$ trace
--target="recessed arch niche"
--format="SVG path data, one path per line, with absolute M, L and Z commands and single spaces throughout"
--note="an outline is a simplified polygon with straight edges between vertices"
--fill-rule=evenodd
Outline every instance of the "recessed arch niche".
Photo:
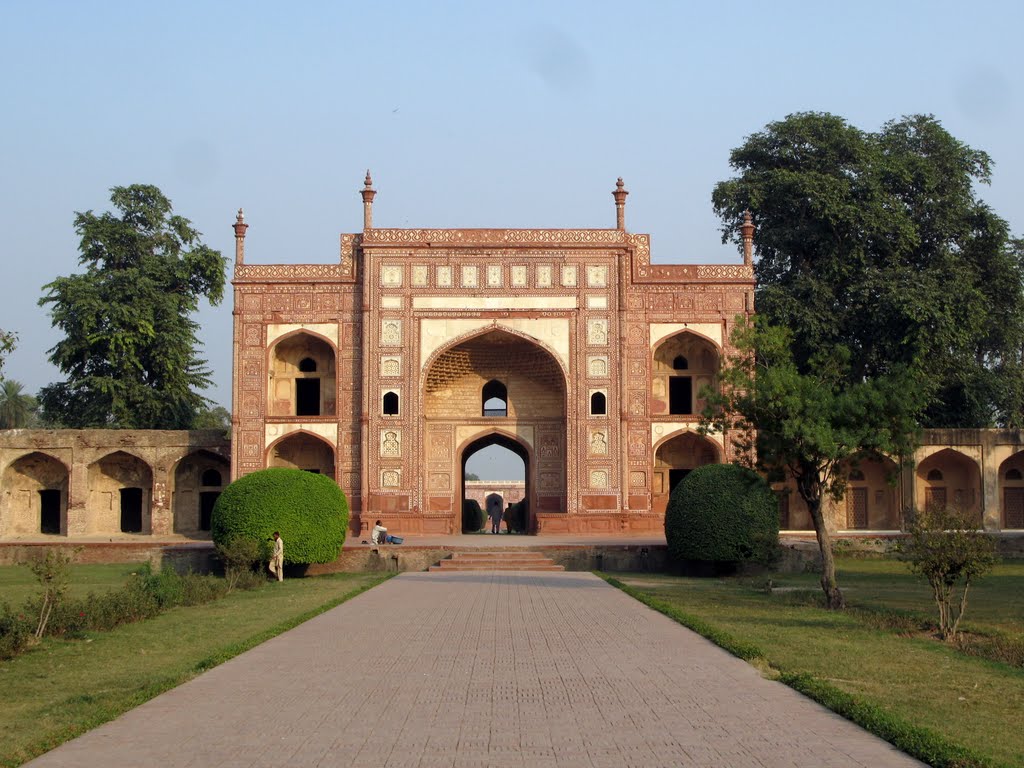
M 695 333 L 684 330 L 661 341 L 654 351 L 652 367 L 652 386 L 651 409 L 653 414 L 691 417 L 700 413 L 706 403 L 699 394 L 705 386 L 716 386 L 720 362 L 720 355 L 717 347 L 709 340 Z
M 270 416 L 330 416 L 336 413 L 336 355 L 331 345 L 321 338 L 309 333 L 299 332 L 280 339 L 269 351 L 269 395 L 268 412 Z
M 17 458 L 3 472 L 3 495 L 0 501 L 0 534 L 7 536 L 36 535 L 58 535 L 67 533 L 67 508 L 69 475 L 67 467 L 56 458 L 40 452 L 33 452 Z

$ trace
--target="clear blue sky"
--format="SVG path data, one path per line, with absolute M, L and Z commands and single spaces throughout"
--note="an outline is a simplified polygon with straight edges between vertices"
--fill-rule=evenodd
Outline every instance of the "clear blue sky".
M 655 261 L 736 261 L 734 249 L 722 245 L 709 200 L 714 183 L 729 176 L 728 151 L 768 122 L 802 110 L 831 111 L 870 131 L 903 114 L 933 112 L 955 136 L 996 159 L 994 183 L 980 195 L 1023 233 L 1024 157 L 1021 146 L 1024 2 L 1002 2 L 519 2 L 72 2 L 0 0 L 0 235 L 5 281 L 0 308 L 0 328 L 17 331 L 21 342 L 3 372 L 32 391 L 61 377 L 45 358 L 58 337 L 37 302 L 43 283 L 78 270 L 73 212 L 107 209 L 110 186 L 155 183 L 225 256 L 233 255 L 232 221 L 239 205 L 247 210 L 249 262 L 329 262 L 338 259 L 338 234 L 361 229 L 360 185 L 368 167 L 376 181 L 375 223 L 379 226 L 614 227 L 612 187 L 621 174 L 628 186 L 627 228 L 652 234 Z M 214 373 L 213 400 L 230 406 L 231 298 L 201 312 L 202 339 Z

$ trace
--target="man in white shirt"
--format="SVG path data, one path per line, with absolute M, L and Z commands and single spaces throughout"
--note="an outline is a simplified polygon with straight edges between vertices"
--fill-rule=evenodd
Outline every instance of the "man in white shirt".
M 278 582 L 283 581 L 283 555 L 284 547 L 283 542 L 278 531 L 273 532 L 273 550 L 269 565 L 269 570 L 276 575 Z
M 378 545 L 380 544 L 387 543 L 388 536 L 387 535 L 387 528 L 382 525 L 381 520 L 377 520 L 371 534 L 371 543 Z

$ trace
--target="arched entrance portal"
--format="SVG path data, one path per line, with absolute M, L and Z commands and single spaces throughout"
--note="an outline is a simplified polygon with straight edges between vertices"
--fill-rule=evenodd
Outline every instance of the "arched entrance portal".
M 461 458 L 463 533 L 473 533 L 492 530 L 492 511 L 500 516 L 500 532 L 529 533 L 535 530 L 534 518 L 532 514 L 529 452 L 525 446 L 509 436 L 499 433 L 493 433 L 474 440 L 463 448 Z M 466 479 L 474 458 L 482 458 L 485 454 L 496 459 L 495 466 L 486 472 L 474 473 L 480 480 Z M 494 451 L 495 446 L 504 450 Z
M 504 447 L 521 458 L 525 466 L 523 529 L 535 532 L 537 513 L 563 513 L 567 512 L 566 486 L 567 442 L 566 417 L 567 385 L 564 371 L 552 352 L 537 340 L 503 328 L 495 328 L 455 340 L 437 351 L 426 363 L 423 380 L 422 453 L 427 464 L 422 479 L 428 521 L 442 523 L 450 533 L 462 530 L 462 503 L 466 493 L 464 476 L 466 461 L 475 453 L 491 445 Z

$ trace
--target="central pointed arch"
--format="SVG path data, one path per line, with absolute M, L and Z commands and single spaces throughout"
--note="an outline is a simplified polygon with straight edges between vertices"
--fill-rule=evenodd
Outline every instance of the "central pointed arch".
M 557 354 L 537 338 L 496 324 L 452 338 L 428 357 L 422 369 L 420 391 L 420 455 L 426 457 L 426 472 L 421 473 L 422 493 L 430 512 L 450 515 L 449 531 L 462 530 L 465 446 L 482 439 L 468 455 L 486 444 L 499 444 L 524 459 L 528 488 L 523 527 L 533 532 L 537 512 L 567 512 L 567 460 L 568 439 L 566 422 L 571 383 Z
M 493 429 L 471 438 L 458 449 L 458 463 L 460 470 L 460 496 L 463 500 L 467 499 L 466 481 L 466 464 L 477 453 L 491 446 L 499 446 L 518 456 L 524 464 L 524 485 L 522 498 L 509 498 L 508 487 L 513 487 L 511 482 L 494 481 L 491 485 L 495 488 L 501 487 L 507 492 L 503 494 L 488 494 L 501 496 L 503 502 L 507 505 L 517 504 L 521 505 L 519 515 L 509 527 L 521 533 L 529 533 L 535 530 L 535 505 L 533 498 L 531 478 L 531 448 L 515 435 L 497 429 Z

